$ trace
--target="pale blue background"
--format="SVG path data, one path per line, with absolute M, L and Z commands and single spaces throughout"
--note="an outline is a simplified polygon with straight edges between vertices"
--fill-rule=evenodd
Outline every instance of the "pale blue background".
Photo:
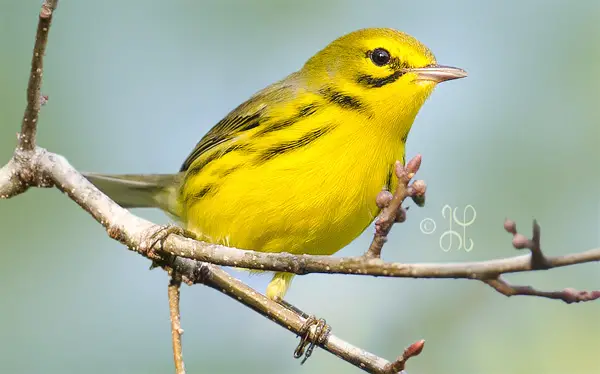
M 106 172 L 174 172 L 199 138 L 220 118 L 255 91 L 301 67 L 304 61 L 334 38 L 361 27 L 388 26 L 409 32 L 431 47 L 440 62 L 468 69 L 469 78 L 441 85 L 419 114 L 408 142 L 408 155 L 424 154 L 421 176 L 429 185 L 426 208 L 411 208 L 407 222 L 395 228 L 383 256 L 394 261 L 454 261 L 498 258 L 517 254 L 502 227 L 503 218 L 511 216 L 528 235 L 533 216 L 542 224 L 543 246 L 548 254 L 563 254 L 599 246 L 600 134 L 600 1 L 517 1 L 495 2 L 463 1 L 172 1 L 61 1 L 50 36 L 42 91 L 51 97 L 40 118 L 39 144 L 65 156 L 79 169 Z M 148 271 L 149 262 L 108 238 L 101 226 L 56 190 L 35 190 L 0 204 L 0 253 L 0 373 L 166 373 L 173 371 L 166 290 L 167 276 L 159 270 Z M 297 278 L 287 298 L 302 308 L 327 319 L 338 336 L 391 360 L 409 344 L 423 337 L 427 342 L 423 355 L 409 363 L 409 373 L 499 374 L 504 373 L 599 373 L 598 348 L 600 341 L 599 302 L 576 305 L 534 298 L 505 298 L 482 284 L 470 281 L 381 279 L 351 276 L 312 275 Z M 184 329 L 184 355 L 189 373 L 355 373 L 359 370 L 318 349 L 303 368 L 291 356 L 297 341 L 292 334 L 212 289 L 196 286 L 182 289 L 182 321 Z M 25 104 L 25 90 L 40 1 L 3 0 L 0 15 L 0 160 L 9 160 Z M 511 281 L 531 284 L 543 289 L 577 288 L 600 289 L 600 272 L 597 263 L 543 273 L 509 276 Z M 473 251 L 439 249 L 438 236 L 449 227 L 440 212 L 445 204 L 461 209 L 471 203 L 478 215 L 466 233 L 475 242 Z M 364 251 L 372 234 L 372 228 L 339 254 L 356 256 Z M 437 232 L 427 236 L 418 229 L 421 221 L 428 217 L 437 221 Z M 238 275 L 262 291 L 270 278 Z M 160 211 L 135 212 L 162 224 L 168 220 Z

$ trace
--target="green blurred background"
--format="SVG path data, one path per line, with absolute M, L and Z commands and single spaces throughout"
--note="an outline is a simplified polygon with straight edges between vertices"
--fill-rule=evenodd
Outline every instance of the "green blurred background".
M 501 224 L 506 216 L 515 219 L 523 232 L 529 234 L 532 217 L 540 220 L 544 250 L 553 256 L 600 246 L 600 110 L 600 1 L 517 1 L 493 2 L 432 0 L 424 2 L 376 1 L 103 1 L 61 1 L 50 36 L 42 91 L 51 97 L 41 114 L 38 144 L 66 156 L 78 169 L 105 172 L 175 172 L 197 140 L 218 120 L 255 91 L 301 67 L 305 60 L 333 39 L 360 27 L 390 26 L 413 34 L 432 49 L 441 63 L 463 67 L 471 74 L 467 79 L 440 85 L 419 115 L 408 142 L 408 155 L 424 154 L 420 177 L 429 182 L 426 208 L 410 210 L 408 222 L 396 227 L 384 252 L 385 260 L 442 262 L 499 258 L 516 254 Z M 102 227 L 56 189 L 34 190 L 0 204 L 1 265 L 0 269 L 0 373 L 164 373 L 173 372 L 165 272 L 148 270 L 149 262 L 108 238 Z M 600 302 L 574 305 L 537 298 L 507 298 L 478 282 L 459 280 L 410 280 L 344 276 L 311 275 L 297 278 L 287 299 L 331 323 L 336 335 L 390 360 L 418 338 L 428 341 L 422 356 L 409 362 L 409 373 L 576 373 L 599 373 Z M 292 334 L 212 289 L 196 286 L 182 289 L 182 316 L 185 360 L 189 373 L 358 373 L 357 369 L 319 349 L 303 367 L 291 356 L 297 341 Z M 3 1 L 0 16 L 0 160 L 10 158 L 25 104 L 25 90 L 40 1 Z M 509 280 L 550 290 L 568 287 L 600 289 L 599 264 L 588 264 L 549 272 L 509 276 Z M 441 250 L 439 238 L 450 225 L 441 212 L 444 204 L 456 209 L 460 221 L 464 207 L 471 204 L 478 216 L 466 230 L 466 239 L 473 239 L 473 250 L 458 249 L 456 238 L 450 251 Z M 370 229 L 338 255 L 358 255 L 364 251 L 374 230 Z M 236 274 L 263 292 L 270 277 Z M 160 224 L 169 221 L 160 211 L 136 211 Z M 426 217 L 436 221 L 436 231 L 426 236 L 419 227 Z

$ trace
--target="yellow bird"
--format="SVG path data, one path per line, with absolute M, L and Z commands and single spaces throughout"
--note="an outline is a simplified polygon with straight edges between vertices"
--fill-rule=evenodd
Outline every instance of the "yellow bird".
M 396 160 L 404 162 L 406 140 L 417 113 L 438 82 L 466 77 L 466 72 L 457 68 L 440 66 L 429 49 L 412 36 L 393 29 L 371 28 L 356 31 L 339 38 L 311 57 L 300 70 L 263 89 L 232 111 L 212 128 L 199 142 L 175 175 L 112 175 L 88 174 L 87 178 L 123 207 L 158 207 L 173 216 L 200 240 L 254 251 L 322 255 L 330 255 L 340 250 L 363 232 L 379 213 L 375 198 L 382 189 L 394 190 L 393 166 Z M 282 300 L 294 275 L 289 273 L 276 272 L 265 293 L 269 298 Z

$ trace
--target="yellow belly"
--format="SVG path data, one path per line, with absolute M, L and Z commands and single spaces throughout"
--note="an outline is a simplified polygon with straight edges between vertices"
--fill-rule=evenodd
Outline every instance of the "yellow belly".
M 384 151 L 381 146 L 366 144 L 364 139 L 330 139 L 326 142 L 317 142 L 306 151 L 300 149 L 281 155 L 260 165 L 244 165 L 218 181 L 218 187 L 214 194 L 196 200 L 184 208 L 184 222 L 187 229 L 197 234 L 205 241 L 246 249 L 267 252 L 288 252 L 296 254 L 310 254 L 329 255 L 335 253 L 356 238 L 373 220 L 379 212 L 375 202 L 377 194 L 386 186 L 394 160 L 403 158 L 404 150 L 403 144 L 396 144 L 396 149 Z M 188 180 L 186 189 L 204 183 L 200 176 Z M 341 145 L 332 149 L 332 142 Z

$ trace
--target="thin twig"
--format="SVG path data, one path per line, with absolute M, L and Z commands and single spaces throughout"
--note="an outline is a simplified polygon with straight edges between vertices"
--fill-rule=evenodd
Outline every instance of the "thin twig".
M 503 295 L 508 296 L 515 296 L 519 295 L 528 296 L 534 296 L 551 299 L 561 300 L 568 304 L 595 300 L 600 299 L 600 291 L 580 291 L 570 288 L 559 291 L 541 291 L 529 286 L 512 285 L 500 277 L 499 278 L 483 281 L 487 284 Z
M 375 225 L 376 231 L 369 247 L 364 256 L 367 258 L 380 258 L 382 248 L 387 241 L 387 237 L 394 223 L 398 221 L 399 215 L 401 214 L 402 204 L 406 198 L 412 195 L 416 197 L 415 190 L 408 185 L 410 181 L 419 169 L 422 161 L 421 155 L 417 155 L 407 163 L 406 168 L 400 161 L 396 161 L 393 169 L 398 180 L 398 184 L 393 195 L 388 191 L 382 191 L 377 198 L 377 203 L 382 210 L 377 219 Z M 424 195 L 425 191 L 424 182 L 420 181 L 416 181 L 418 186 L 424 186 L 418 189 L 418 193 Z
M 53 14 L 59 0 L 45 0 L 42 4 L 40 11 L 32 56 L 30 73 L 27 90 L 27 104 L 22 121 L 21 130 L 17 137 L 18 141 L 18 146 L 15 150 L 13 157 L 7 164 L 0 169 L 0 199 L 6 199 L 26 191 L 30 185 L 46 186 L 50 184 L 35 167 L 35 162 L 30 161 L 35 155 L 37 124 L 40 107 L 47 101 L 47 97 L 40 94 L 43 72 L 43 62 Z
M 515 222 L 506 218 L 504 225 L 505 230 L 513 235 L 513 239 L 512 243 L 514 248 L 519 250 L 524 249 L 529 249 L 531 252 L 531 264 L 534 269 L 544 270 L 552 267 L 543 253 L 541 247 L 541 229 L 536 220 L 533 221 L 532 238 L 528 239 L 525 235 L 518 233 Z
M 42 5 L 39 15 L 39 19 L 32 59 L 30 76 L 27 91 L 27 105 L 22 122 L 21 131 L 19 138 L 19 147 L 21 151 L 33 151 L 35 147 L 38 115 L 42 104 L 41 86 L 43 73 L 43 63 L 53 14 L 58 2 L 57 0 L 45 0 Z
M 386 366 L 387 373 L 398 373 L 404 370 L 407 362 L 410 358 L 418 355 L 423 351 L 425 340 L 421 340 L 414 343 L 408 347 L 398 359 Z
M 174 362 L 175 366 L 175 374 L 185 374 L 185 367 L 182 354 L 182 349 L 181 336 L 183 333 L 180 322 L 180 294 L 181 278 L 177 273 L 173 273 L 168 288 L 168 295 L 170 315 Z

